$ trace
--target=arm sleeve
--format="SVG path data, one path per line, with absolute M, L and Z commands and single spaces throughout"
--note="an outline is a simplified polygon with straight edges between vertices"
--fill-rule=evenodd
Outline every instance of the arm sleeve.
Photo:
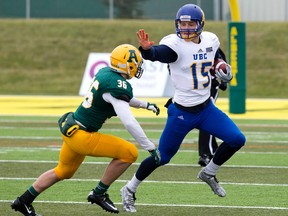
M 107 102 L 112 104 L 117 115 L 120 119 L 122 123 L 124 126 L 128 131 L 142 147 L 143 149 L 148 150 L 152 150 L 156 148 L 154 144 L 149 140 L 138 122 L 133 115 L 130 109 L 129 103 L 126 102 L 113 97 L 110 93 L 104 93 L 103 95 L 103 99 Z
M 226 63 L 227 61 L 226 62 L 226 57 L 225 53 L 220 49 L 222 48 L 218 48 L 218 50 L 217 50 L 215 55 L 215 59 L 218 58 L 223 59 Z
M 129 105 L 132 107 L 137 108 L 141 108 L 146 109 L 148 104 L 148 102 L 143 100 L 140 100 L 134 97 L 130 100 Z
M 172 49 L 169 47 L 165 45 L 159 45 L 157 46 L 152 46 L 149 50 L 145 50 L 141 47 L 139 47 L 139 49 L 144 59 L 145 59 L 153 61 L 159 61 L 163 63 L 171 63 L 176 61 L 178 57 L 177 53 Z

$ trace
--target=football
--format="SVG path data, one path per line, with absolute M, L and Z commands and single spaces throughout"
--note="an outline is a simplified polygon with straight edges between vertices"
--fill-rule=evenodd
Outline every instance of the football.
M 210 74 L 213 76 L 215 76 L 215 69 L 220 70 L 218 69 L 222 69 L 222 70 L 226 75 L 227 73 L 226 65 L 228 64 L 222 59 L 218 58 L 216 59 L 215 59 L 214 63 L 210 70 Z

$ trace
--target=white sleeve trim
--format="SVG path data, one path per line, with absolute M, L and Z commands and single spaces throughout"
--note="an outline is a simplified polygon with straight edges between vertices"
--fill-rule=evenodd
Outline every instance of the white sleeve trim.
M 107 102 L 112 104 L 117 115 L 120 119 L 122 123 L 124 126 L 128 131 L 142 147 L 143 149 L 148 150 L 152 150 L 156 148 L 154 144 L 147 137 L 142 128 L 138 122 L 133 115 L 130 109 L 129 103 L 123 100 L 120 100 L 114 97 L 109 93 L 108 92 L 103 94 L 103 99 Z

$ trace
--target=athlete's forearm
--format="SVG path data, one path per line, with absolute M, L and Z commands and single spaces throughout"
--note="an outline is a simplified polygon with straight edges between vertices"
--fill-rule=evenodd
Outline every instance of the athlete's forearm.
M 140 100 L 134 97 L 130 100 L 129 105 L 132 107 L 137 108 L 141 108 L 146 109 L 148 104 L 148 102 L 143 100 Z
M 155 145 L 148 139 L 145 133 L 140 125 L 131 112 L 129 104 L 125 101 L 114 98 L 110 93 L 105 93 L 103 96 L 104 100 L 112 104 L 117 115 L 120 119 L 124 126 L 128 131 L 142 147 L 143 149 L 147 150 L 151 150 L 155 149 Z

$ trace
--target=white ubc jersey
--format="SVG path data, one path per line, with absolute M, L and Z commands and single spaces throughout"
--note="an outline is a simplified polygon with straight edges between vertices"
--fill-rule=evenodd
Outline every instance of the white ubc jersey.
M 183 39 L 179 38 L 176 34 L 172 34 L 165 37 L 159 43 L 169 47 L 177 53 L 178 59 L 174 62 L 169 64 L 171 73 L 171 77 L 175 90 L 173 100 L 177 103 L 183 106 L 188 107 L 195 106 L 202 103 L 207 100 L 210 96 L 211 80 L 211 76 L 209 71 L 213 64 L 216 52 L 220 46 L 219 38 L 214 34 L 209 32 L 202 32 L 200 36 L 201 42 L 198 44 L 191 42 L 187 42 Z

